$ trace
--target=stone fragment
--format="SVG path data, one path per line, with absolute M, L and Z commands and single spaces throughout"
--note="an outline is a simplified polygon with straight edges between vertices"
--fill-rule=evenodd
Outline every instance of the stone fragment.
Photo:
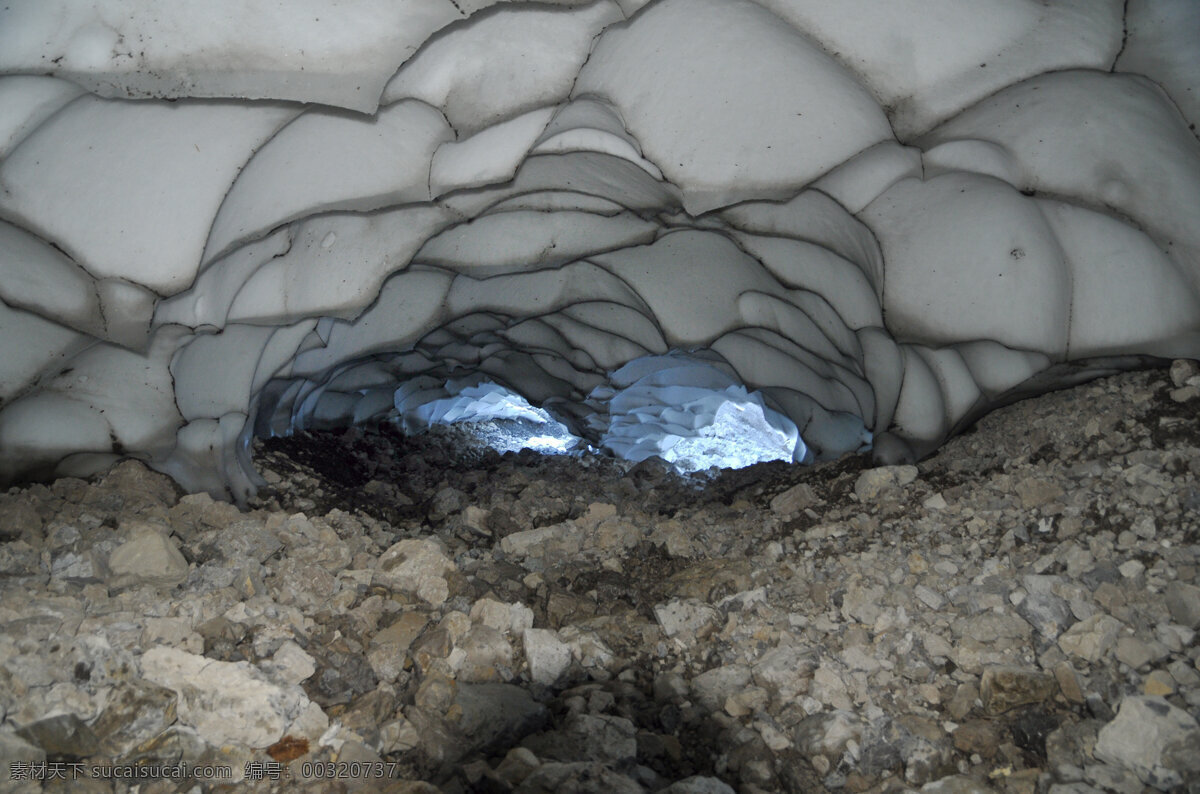
M 1065 660 L 1054 667 L 1054 676 L 1060 691 L 1067 700 L 1073 703 L 1082 704 L 1085 699 L 1075 671 L 1071 664 Z
M 1115 652 L 1115 658 L 1120 662 L 1136 670 L 1140 669 L 1159 659 L 1164 655 L 1165 648 L 1161 646 L 1156 647 L 1157 643 L 1147 643 L 1136 637 L 1123 636 L 1118 639 Z
M 270 660 L 260 663 L 260 668 L 279 682 L 286 684 L 299 684 L 313 675 L 316 671 L 316 663 L 312 656 L 305 652 L 294 640 L 285 640 L 275 652 Z
M 1068 602 L 1055 594 L 1047 592 L 1035 592 L 1027 595 L 1017 607 L 1018 613 L 1047 639 L 1054 640 L 1068 627 L 1075 622 Z
M 459 684 L 454 691 L 452 703 L 458 710 L 457 729 L 468 739 L 470 751 L 487 755 L 505 745 L 510 745 L 545 727 L 549 719 L 549 713 L 545 706 L 535 701 L 528 689 L 505 683 Z
M 523 794 L 556 794 L 560 792 L 578 792 L 582 794 L 642 794 L 647 790 L 634 780 L 614 770 L 608 765 L 595 762 L 549 762 L 541 765 L 525 778 L 518 790 Z
M 1142 794 L 1145 790 L 1145 786 L 1133 771 L 1117 766 L 1106 764 L 1087 764 L 1084 769 L 1084 778 L 1086 782 L 1103 792 L 1114 792 L 1118 794 Z
M 408 649 L 429 623 L 429 617 L 424 613 L 417 611 L 406 611 L 388 626 L 375 634 L 372 638 L 372 644 L 391 646 L 393 650 L 402 654 Z
M 960 720 L 970 714 L 979 696 L 979 687 L 973 684 L 959 684 L 954 691 L 954 695 L 946 705 L 946 710 L 952 720 Z
M 936 611 L 942 608 L 946 602 L 945 598 L 938 592 L 924 585 L 917 585 L 913 590 L 915 597 L 931 609 Z
M 1181 388 L 1170 390 L 1169 395 L 1170 399 L 1177 403 L 1186 403 L 1198 398 L 1200 398 L 1200 386 L 1189 385 Z
M 279 552 L 283 545 L 275 535 L 267 530 L 261 521 L 247 520 L 239 520 L 218 534 L 218 540 L 213 544 L 224 559 L 234 563 L 248 560 L 263 563 Z
M 91 727 L 74 714 L 60 714 L 42 719 L 18 729 L 16 733 L 18 737 L 41 749 L 47 757 L 72 760 L 86 758 L 100 751 L 100 742 Z
M 1015 490 L 1021 501 L 1022 507 L 1026 509 L 1036 508 L 1061 499 L 1064 493 L 1062 488 L 1058 484 L 1039 477 L 1031 477 L 1022 480 L 1015 485 Z
M 913 482 L 918 476 L 918 467 L 907 465 L 872 468 L 862 472 L 857 479 L 854 486 L 854 492 L 861 501 L 873 501 L 885 490 L 904 486 Z
M 429 623 L 428 615 L 415 611 L 409 611 L 403 613 L 387 627 L 379 631 L 372 637 L 366 653 L 367 661 L 374 673 L 381 681 L 388 682 L 395 681 L 404 669 L 406 655 L 414 642 Z
M 534 683 L 550 687 L 565 673 L 570 666 L 572 659 L 570 646 L 560 641 L 556 633 L 551 629 L 526 629 L 523 635 L 524 649 L 531 679 Z
M 0 733 L 0 788 L 6 791 L 20 789 L 10 789 L 8 785 L 13 780 L 14 774 L 21 775 L 17 770 L 21 769 L 20 764 L 38 764 L 46 762 L 46 752 L 40 748 L 7 729 L 2 729 Z M 30 782 L 22 775 L 23 782 Z
M 104 710 L 91 727 L 98 738 L 104 751 L 113 757 L 121 757 L 134 748 L 160 734 L 177 720 L 177 696 L 174 691 L 142 679 L 135 679 L 117 685 L 110 694 Z
M 567 558 L 579 553 L 583 547 L 584 533 L 580 528 L 569 522 L 517 532 L 507 535 L 501 540 L 500 547 L 505 554 L 519 559 L 534 557 L 552 561 Z
M 1019 706 L 1040 703 L 1052 698 L 1057 688 L 1057 684 L 1052 676 L 1037 670 L 1015 667 L 989 667 L 983 671 L 980 686 L 980 697 L 986 711 L 992 714 L 1000 714 Z
M 725 665 L 707 671 L 695 677 L 691 682 L 691 689 L 694 699 L 710 712 L 722 711 L 726 699 L 742 690 L 750 683 L 752 675 L 750 668 L 744 665 Z
M 765 709 L 769 701 L 769 693 L 761 687 L 748 686 L 744 689 L 729 696 L 725 699 L 724 709 L 726 713 L 735 718 L 742 718 Z
M 1122 766 L 1134 772 L 1146 785 L 1165 791 L 1196 779 L 1200 774 L 1200 724 L 1188 713 L 1172 705 L 1162 698 L 1150 696 L 1128 696 L 1122 700 L 1116 717 L 1100 730 L 1094 750 L 1095 756 L 1106 763 Z
M 1177 388 L 1181 388 L 1188 384 L 1191 379 L 1200 376 L 1200 361 L 1189 359 L 1177 359 L 1172 362 L 1169 372 L 1172 383 Z
M 882 611 L 881 602 L 884 596 L 884 590 L 880 587 L 865 585 L 861 582 L 852 582 L 847 588 L 843 597 L 842 612 L 847 618 L 858 621 L 867 625 L 873 625 L 878 618 Z
M 203 739 L 211 745 L 236 744 L 253 747 L 266 747 L 278 741 L 285 733 L 315 739 L 328 727 L 328 719 L 298 686 L 282 686 L 271 681 L 265 674 L 246 662 L 219 662 L 172 648 L 159 646 L 146 651 L 141 660 L 143 676 L 148 680 L 174 691 L 178 697 L 178 715 L 181 723 L 194 727 Z
M 997 790 L 975 779 L 965 775 L 951 775 L 925 784 L 920 789 L 921 794 L 996 794 Z
M 533 752 L 524 747 L 515 747 L 508 751 L 503 760 L 495 767 L 495 774 L 498 778 L 511 787 L 516 787 L 521 783 L 535 770 L 540 766 L 541 762 Z
M 1168 584 L 1164 595 L 1167 607 L 1173 620 L 1177 623 L 1191 629 L 1200 629 L 1200 587 L 1177 581 Z
M 849 742 L 861 742 L 866 725 L 862 718 L 852 712 L 841 710 L 811 715 L 800 721 L 793 732 L 793 741 L 804 754 L 810 757 L 819 754 L 834 758 L 839 757 Z
M 500 631 L 485 625 L 476 625 L 471 628 L 451 652 L 451 666 L 456 669 L 461 680 L 471 682 L 495 681 L 508 676 L 511 671 L 513 653 L 512 646 Z
M 786 516 L 797 513 L 813 504 L 817 499 L 811 486 L 805 483 L 801 483 L 790 488 L 774 497 L 770 503 L 770 510 L 777 515 Z
M 1108 615 L 1097 614 L 1074 625 L 1058 638 L 1058 644 L 1062 651 L 1070 655 L 1079 657 L 1089 662 L 1096 662 L 1112 650 L 1125 624 Z
M 571 717 L 567 722 L 564 729 L 566 733 L 575 735 L 583 740 L 585 747 L 582 759 L 607 763 L 617 766 L 632 762 L 637 753 L 636 729 L 632 721 L 624 717 L 602 714 L 578 714 Z
M 929 510 L 943 510 L 947 508 L 948 504 L 943 494 L 939 492 L 934 494 L 923 501 L 922 506 Z
M 0 494 L 0 541 L 8 542 L 22 538 L 33 540 L 40 538 L 44 522 L 30 499 L 17 495 L 8 495 Z
M 1176 690 L 1176 682 L 1172 675 L 1166 671 L 1160 670 L 1155 670 L 1150 673 L 1143 682 L 1143 694 L 1151 696 L 1157 696 L 1164 697 L 1174 694 Z
M 128 535 L 128 540 L 115 549 L 108 558 L 107 566 L 111 574 L 107 582 L 114 587 L 125 587 L 145 585 L 167 588 L 172 588 L 187 580 L 189 569 L 188 563 L 176 545 L 159 526 L 144 522 L 131 522 L 122 526 L 122 531 Z
M 1001 742 L 1001 734 L 992 722 L 981 720 L 972 720 L 954 729 L 952 736 L 955 748 L 965 753 L 976 753 L 985 759 L 991 759 L 998 752 L 998 748 Z
M 533 612 L 523 604 L 517 603 L 510 604 L 487 598 L 483 598 L 476 602 L 470 610 L 470 617 L 472 621 L 478 622 L 507 634 L 518 636 L 526 629 L 532 627 L 533 619 Z
M 373 576 L 373 583 L 398 591 L 415 594 L 425 602 L 437 606 L 445 602 L 449 595 L 449 588 L 444 575 L 457 570 L 452 561 L 446 557 L 441 546 L 435 541 L 424 538 L 408 538 L 393 545 L 381 555 Z
M 662 604 L 654 606 L 654 614 L 664 633 L 669 637 L 677 637 L 688 643 L 703 639 L 711 634 L 721 621 L 720 613 L 713 607 L 697 599 L 678 599 Z
M 735 790 L 727 784 L 717 778 L 700 776 L 692 776 L 676 782 L 661 790 L 658 794 L 735 794 Z

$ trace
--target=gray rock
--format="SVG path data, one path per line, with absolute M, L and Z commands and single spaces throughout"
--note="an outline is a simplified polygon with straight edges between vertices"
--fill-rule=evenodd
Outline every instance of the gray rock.
M 659 794 L 736 794 L 734 789 L 727 784 L 717 778 L 700 776 L 693 776 L 676 782 L 660 791 Z
M 46 761 L 46 754 L 44 750 L 17 735 L 9 730 L 0 730 L 0 789 L 7 791 L 5 784 L 12 780 L 15 771 L 14 764 L 39 764 Z
M 506 554 L 519 559 L 533 557 L 552 562 L 578 554 L 583 549 L 584 531 L 569 522 L 512 533 L 501 539 L 500 549 Z
M 1100 730 L 1094 750 L 1095 757 L 1107 763 L 1122 766 L 1134 772 L 1144 783 L 1160 790 L 1167 790 L 1200 777 L 1200 725 L 1191 715 L 1160 697 L 1144 696 L 1130 696 L 1121 701 L 1116 718 Z
M 938 592 L 924 585 L 917 585 L 914 589 L 914 596 L 929 608 L 936 611 L 942 608 L 946 602 L 945 598 Z
M 108 558 L 107 565 L 110 572 L 109 584 L 114 587 L 124 587 L 144 585 L 172 588 L 187 580 L 189 569 L 188 563 L 176 545 L 158 525 L 142 522 L 131 522 L 121 527 L 129 539 L 114 550 Z
M 819 754 L 835 758 L 841 754 L 848 743 L 861 741 L 866 724 L 860 717 L 852 712 L 836 710 L 831 712 L 817 714 L 806 717 L 794 729 L 793 740 L 797 747 L 808 756 Z
M 637 754 L 636 728 L 630 720 L 612 715 L 576 713 L 570 716 L 561 730 L 550 731 L 530 736 L 521 743 L 540 758 L 566 763 L 582 761 L 600 763 L 619 768 L 631 766 Z
M 1172 362 L 1169 372 L 1173 385 L 1177 388 L 1181 388 L 1189 384 L 1189 380 L 1200 376 L 1200 361 L 1189 359 L 1178 359 Z
M 1058 644 L 1063 652 L 1082 658 L 1089 662 L 1096 662 L 1112 650 L 1124 625 L 1113 617 L 1099 613 L 1074 625 L 1058 638 Z
M 1105 764 L 1088 764 L 1083 771 L 1085 780 L 1097 788 L 1105 792 L 1114 792 L 1114 794 L 1142 794 L 1144 786 L 1140 778 L 1132 771 L 1122 767 Z
M 61 759 L 80 759 L 89 757 L 100 751 L 100 743 L 92 729 L 75 714 L 60 714 L 43 719 L 20 728 L 16 733 L 18 737 L 39 748 L 50 758 Z
M 528 735 L 544 728 L 549 718 L 549 713 L 545 706 L 535 701 L 528 690 L 514 685 L 499 683 L 461 684 L 456 688 L 453 701 L 461 713 L 457 726 L 469 742 L 470 751 L 488 754 L 504 745 L 516 742 Z
M 596 761 L 618 765 L 632 761 L 637 755 L 636 727 L 629 719 L 611 715 L 578 714 L 569 719 L 565 727 L 566 732 L 583 738 L 586 746 L 583 758 L 587 760 Z
M 900 487 L 911 483 L 919 476 L 917 467 L 909 465 L 885 466 L 867 470 L 861 473 L 854 484 L 854 492 L 861 501 L 873 501 L 885 490 Z
M 632 779 L 616 772 L 605 765 L 596 763 L 578 762 L 574 763 L 546 763 L 537 768 L 514 789 L 514 794 L 556 794 L 569 791 L 575 794 L 643 794 L 645 788 Z
M 1039 507 L 1058 500 L 1062 498 L 1064 493 L 1062 488 L 1057 484 L 1046 480 L 1040 477 L 1031 477 L 1018 482 L 1014 488 L 1020 500 L 1023 508 L 1028 509 Z
M 23 495 L 8 495 L 0 494 L 0 541 L 8 542 L 21 538 L 36 540 L 40 538 L 44 521 L 36 509 L 33 500 Z
M 812 505 L 817 499 L 811 486 L 805 483 L 801 483 L 790 488 L 772 499 L 770 503 L 770 508 L 773 513 L 783 516 L 795 514 Z
M 530 774 L 540 766 L 541 762 L 533 752 L 523 747 L 515 747 L 508 751 L 503 760 L 496 766 L 494 774 L 499 779 L 511 787 L 515 787 L 525 780 Z
M 1053 641 L 1067 628 L 1075 622 L 1068 602 L 1060 597 L 1048 592 L 1035 592 L 1027 595 L 1017 608 L 1018 613 L 1043 636 Z
M 1168 585 L 1165 592 L 1166 604 L 1173 620 L 1177 623 L 1192 629 L 1200 629 L 1200 587 L 1176 581 Z
M 750 668 L 743 665 L 728 665 L 709 670 L 694 678 L 691 683 L 693 698 L 711 713 L 722 710 L 727 697 L 740 691 L 750 683 L 752 675 Z
M 133 749 L 160 734 L 177 720 L 177 696 L 174 691 L 142 679 L 137 679 L 117 685 L 109 696 L 104 710 L 91 727 L 99 740 L 105 752 L 115 758 L 120 758 Z
M 923 785 L 920 790 L 921 794 L 995 794 L 996 789 L 981 782 L 965 775 L 951 775 Z
M 1146 642 L 1136 637 L 1119 637 L 1116 648 L 1115 657 L 1118 661 L 1136 670 L 1143 668 L 1166 657 L 1169 653 L 1166 647 L 1154 641 Z
M 253 560 L 259 563 L 265 562 L 279 551 L 283 545 L 274 534 L 266 530 L 261 521 L 245 519 L 236 521 L 228 528 L 217 533 L 216 547 L 223 558 L 231 562 Z

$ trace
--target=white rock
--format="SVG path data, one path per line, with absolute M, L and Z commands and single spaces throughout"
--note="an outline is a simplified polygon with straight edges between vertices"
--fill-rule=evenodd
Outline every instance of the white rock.
M 286 640 L 275 652 L 270 660 L 262 662 L 259 666 L 274 679 L 285 684 L 294 685 L 299 684 L 313 675 L 316 670 L 315 660 L 293 640 Z
M 869 469 L 861 473 L 855 482 L 854 491 L 861 501 L 870 501 L 876 499 L 881 492 L 889 488 L 904 486 L 914 481 L 918 475 L 918 469 L 914 466 L 892 466 Z
M 444 603 L 450 593 L 444 575 L 456 569 L 452 561 L 446 557 L 441 546 L 432 540 L 421 538 L 410 538 L 398 542 L 383 553 L 378 562 L 373 578 L 374 583 L 398 590 L 415 594 L 428 603 L 435 606 Z
M 549 686 L 557 682 L 570 666 L 572 659 L 572 652 L 570 646 L 560 641 L 554 631 L 545 629 L 530 629 L 525 630 L 523 637 L 525 654 L 531 678 L 534 683 Z
M 113 575 L 109 582 L 115 586 L 146 584 L 164 587 L 173 587 L 185 581 L 189 571 L 188 563 L 176 545 L 163 530 L 151 524 L 139 523 L 129 528 L 130 539 L 113 551 L 108 560 L 108 567 Z
M 695 599 L 681 599 L 654 606 L 654 615 L 667 637 L 679 637 L 687 643 L 702 639 L 712 632 L 720 622 L 720 614 L 714 607 Z
M 179 697 L 178 711 L 180 723 L 194 728 L 208 744 L 218 747 L 228 744 L 237 744 L 253 747 L 268 747 L 287 733 L 316 739 L 328 726 L 328 718 L 296 685 L 282 686 L 271 681 L 265 674 L 246 662 L 229 663 L 212 660 L 176 649 L 159 646 L 148 651 L 141 658 L 142 675 L 148 680 L 175 691 Z

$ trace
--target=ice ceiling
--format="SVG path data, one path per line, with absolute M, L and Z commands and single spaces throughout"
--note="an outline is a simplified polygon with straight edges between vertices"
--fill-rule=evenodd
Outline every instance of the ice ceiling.
M 591 437 L 616 372 L 629 363 L 663 388 L 640 391 L 642 416 L 670 417 L 671 395 L 698 386 L 696 372 L 717 371 L 793 422 L 817 458 L 858 448 L 869 431 L 884 460 L 920 455 L 997 402 L 1154 357 L 1200 357 L 1200 2 L 1184 0 L 628 0 L 529 4 L 488 0 L 294 0 L 285 4 L 239 0 L 5 0 L 0 22 L 0 480 L 90 473 L 122 454 L 138 455 L 192 489 L 243 497 L 256 483 L 246 446 L 250 434 L 343 423 L 395 411 L 396 387 L 414 378 L 480 377 L 513 389 Z M 684 353 L 711 366 L 641 370 Z

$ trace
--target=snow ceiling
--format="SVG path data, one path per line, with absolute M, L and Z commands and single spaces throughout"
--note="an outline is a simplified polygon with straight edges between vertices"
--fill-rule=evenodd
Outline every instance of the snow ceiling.
M 417 378 L 482 377 L 513 389 L 591 437 L 624 365 L 663 387 L 637 392 L 663 423 L 673 394 L 716 370 L 794 423 L 816 458 L 858 448 L 871 433 L 883 460 L 920 455 L 998 402 L 1157 357 L 1200 357 L 1200 7 L 1194 0 L 568 0 L 538 4 L 484 0 L 176 0 L 5 0 L 0 26 L 0 481 L 92 472 L 124 454 L 137 455 L 190 488 L 241 498 L 254 487 L 249 435 L 344 423 L 394 411 L 396 387 Z

